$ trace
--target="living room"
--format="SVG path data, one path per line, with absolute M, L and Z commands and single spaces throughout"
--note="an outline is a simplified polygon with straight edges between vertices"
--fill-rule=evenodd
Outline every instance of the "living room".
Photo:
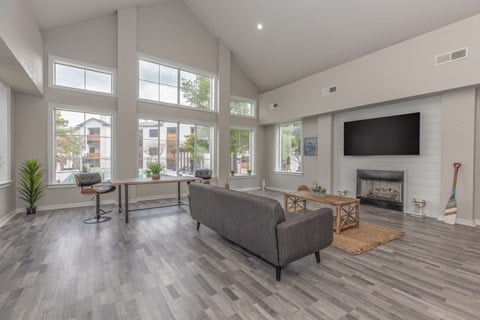
M 7 0 L 0 2 L 0 223 L 2 238 L 0 265 L 0 318 L 107 319 L 477 319 L 480 281 L 478 243 L 480 219 L 480 111 L 480 43 L 476 31 L 480 29 L 480 3 L 468 0 L 365 2 L 296 1 L 146 0 L 105 1 Z M 25 202 L 23 168 L 31 159 L 40 166 L 41 197 Z M 99 176 L 101 189 L 93 189 L 76 178 L 82 175 Z M 372 244 L 362 245 L 358 237 L 375 238 Z M 376 176 L 380 184 L 362 191 Z M 414 148 L 401 150 L 408 136 Z M 355 141 L 371 133 L 369 143 Z

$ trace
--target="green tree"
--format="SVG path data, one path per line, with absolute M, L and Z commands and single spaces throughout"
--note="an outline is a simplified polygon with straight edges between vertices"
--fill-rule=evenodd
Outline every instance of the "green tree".
M 299 167 L 301 164 L 301 125 L 292 124 L 290 125 L 280 127 L 281 143 L 281 152 L 282 166 L 286 166 L 281 170 L 290 170 L 289 165 L 290 167 L 291 160 L 295 161 Z
M 195 75 L 195 80 L 183 79 L 181 83 L 183 94 L 188 104 L 193 107 L 204 110 L 211 110 L 211 79 L 208 77 L 199 75 Z
M 78 157 L 82 154 L 83 148 L 83 137 L 75 135 L 76 129 L 68 126 L 69 122 L 62 117 L 60 113 L 56 112 L 55 115 L 56 145 L 56 160 L 60 165 L 60 169 L 64 170 L 65 163 L 67 158 L 73 158 Z
M 180 150 L 180 151 L 189 153 L 191 161 L 190 162 L 190 170 L 192 171 L 201 167 L 204 160 L 204 155 L 209 152 L 210 148 L 210 127 L 204 126 L 196 126 L 196 132 L 185 136 L 186 140 Z
M 250 103 L 243 101 L 236 100 L 232 100 L 230 105 L 230 109 L 232 114 L 243 115 L 250 115 L 251 111 L 250 112 L 251 105 Z
M 249 151 L 250 139 L 250 133 L 248 130 L 232 129 L 230 132 L 230 142 L 231 162 L 232 160 L 231 169 L 238 173 L 237 162 L 236 160 L 238 155 L 242 155 Z

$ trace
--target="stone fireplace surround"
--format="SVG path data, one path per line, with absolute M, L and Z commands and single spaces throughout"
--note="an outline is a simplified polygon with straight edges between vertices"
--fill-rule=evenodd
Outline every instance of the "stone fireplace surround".
M 357 169 L 356 196 L 360 199 L 362 204 L 370 205 L 383 208 L 400 211 L 404 211 L 405 193 L 405 171 L 373 170 Z

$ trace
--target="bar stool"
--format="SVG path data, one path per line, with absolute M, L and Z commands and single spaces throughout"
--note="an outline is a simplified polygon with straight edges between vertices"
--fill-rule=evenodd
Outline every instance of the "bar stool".
M 210 184 L 210 180 L 212 176 L 212 172 L 214 171 L 207 169 L 203 169 L 199 170 L 196 170 L 195 173 L 195 177 L 197 178 L 201 178 L 203 183 L 206 184 Z
M 84 220 L 84 223 L 89 224 L 94 224 L 109 221 L 112 217 L 102 216 L 102 215 L 112 211 L 106 211 L 100 208 L 100 195 L 112 192 L 116 190 L 116 187 L 111 184 L 107 183 L 100 186 L 94 186 L 102 182 L 102 179 L 99 173 L 85 173 L 75 175 L 76 185 L 81 187 L 81 194 L 95 196 L 96 200 L 96 216 L 88 219 Z

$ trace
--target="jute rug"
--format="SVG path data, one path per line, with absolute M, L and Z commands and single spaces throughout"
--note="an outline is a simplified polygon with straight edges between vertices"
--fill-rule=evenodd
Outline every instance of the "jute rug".
M 359 228 L 351 228 L 344 230 L 338 235 L 334 233 L 333 247 L 335 247 L 356 255 L 364 253 L 373 249 L 380 245 L 384 244 L 393 240 L 399 239 L 405 235 L 405 232 L 368 223 L 364 222 L 360 222 Z

